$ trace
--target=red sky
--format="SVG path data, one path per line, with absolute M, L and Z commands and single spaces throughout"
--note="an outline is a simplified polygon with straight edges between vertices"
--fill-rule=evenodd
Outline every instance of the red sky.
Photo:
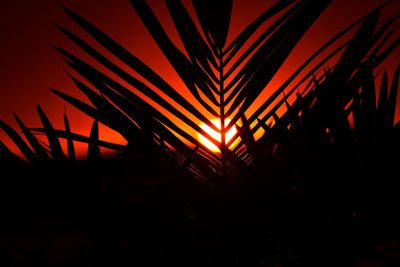
M 131 7 L 128 0 L 34 0 L 14 0 L 3 2 L 0 11 L 0 81 L 0 118 L 11 124 L 13 120 L 9 109 L 15 110 L 29 126 L 39 126 L 35 108 L 36 104 L 40 104 L 48 114 L 51 120 L 61 127 L 62 118 L 65 107 L 70 116 L 72 127 L 75 131 L 87 134 L 90 127 L 90 121 L 73 108 L 69 106 L 50 93 L 49 87 L 60 89 L 75 95 L 77 91 L 66 75 L 63 62 L 53 50 L 49 47 L 48 43 L 59 45 L 75 52 L 74 46 L 63 37 L 54 26 L 53 21 L 76 31 L 76 26 L 70 21 L 57 5 L 59 3 L 72 9 L 91 21 L 113 37 L 163 76 L 172 79 L 176 79 L 167 63 Z M 291 56 L 287 63 L 289 67 L 295 68 L 307 54 L 312 52 L 331 36 L 343 28 L 350 22 L 363 15 L 384 1 L 380 0 L 333 0 L 332 4 L 303 39 L 298 48 Z M 234 10 L 229 38 L 233 37 L 274 1 L 266 0 L 235 0 L 234 5 Z M 150 0 L 149 2 L 168 25 L 172 25 L 167 15 L 164 0 Z M 400 57 L 399 48 L 386 65 L 392 70 Z M 400 1 L 396 1 L 386 12 L 400 11 Z M 4 134 L 0 132 L 0 139 L 4 139 Z

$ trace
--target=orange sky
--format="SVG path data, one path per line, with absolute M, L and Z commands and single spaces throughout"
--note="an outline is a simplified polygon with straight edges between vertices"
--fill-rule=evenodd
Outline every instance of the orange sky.
M 69 115 L 73 130 L 87 135 L 90 128 L 90 120 L 55 96 L 47 88 L 56 88 L 74 95 L 80 96 L 74 86 L 65 73 L 63 62 L 47 43 L 60 45 L 77 54 L 84 56 L 53 26 L 52 22 L 56 22 L 79 33 L 78 29 L 57 6 L 56 2 L 71 8 L 98 26 L 117 40 L 169 81 L 174 86 L 181 87 L 182 84 L 147 32 L 127 0 L 57 0 L 38 0 L 32 1 L 18 0 L 4 2 L 0 11 L 0 30 L 1 34 L 0 65 L 1 92 L 0 103 L 0 118 L 5 121 L 14 125 L 10 110 L 14 110 L 30 126 L 39 126 L 35 107 L 37 103 L 42 106 L 56 126 L 62 127 L 62 120 L 65 107 Z M 303 39 L 282 69 L 275 78 L 276 83 L 282 80 L 293 70 L 313 51 L 346 25 L 369 11 L 374 7 L 385 1 L 378 0 L 333 0 L 332 4 Z M 260 0 L 235 0 L 230 33 L 228 39 L 228 43 L 250 22 L 274 1 Z M 168 16 L 164 1 L 158 0 L 149 0 L 150 3 L 167 28 L 168 32 L 174 40 L 178 40 L 177 35 L 172 26 L 172 21 Z M 389 69 L 393 70 L 400 57 L 399 48 L 386 64 Z M 400 9 L 400 1 L 396 1 L 387 12 Z M 103 137 L 107 139 L 114 139 L 114 137 L 103 131 Z M 0 139 L 4 141 L 4 134 L 0 132 Z M 400 113 L 398 108 L 397 119 Z

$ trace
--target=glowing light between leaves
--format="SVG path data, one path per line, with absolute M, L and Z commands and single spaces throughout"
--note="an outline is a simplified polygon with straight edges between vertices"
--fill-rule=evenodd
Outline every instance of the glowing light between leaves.
M 209 149 L 214 152 L 220 152 L 220 149 L 213 143 L 208 139 L 202 135 L 198 133 L 198 137 L 201 143 Z M 219 142 L 221 142 L 221 135 L 219 132 L 215 131 L 209 127 L 209 126 L 204 123 L 200 123 L 200 127 L 212 137 Z M 225 142 L 228 143 L 233 137 L 237 132 L 236 127 L 233 127 L 226 133 L 225 138 Z M 221 124 L 219 119 L 215 119 L 210 121 L 219 129 L 221 129 Z M 227 119 L 225 121 L 225 125 L 229 124 L 231 120 Z M 234 142 L 230 147 L 234 146 Z

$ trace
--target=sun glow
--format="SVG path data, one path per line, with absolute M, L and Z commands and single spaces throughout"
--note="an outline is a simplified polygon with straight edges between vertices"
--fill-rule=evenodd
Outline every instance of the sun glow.
M 220 149 L 212 142 L 207 138 L 200 134 L 198 134 L 199 141 L 205 146 L 209 149 L 214 152 L 220 152 Z M 217 132 L 212 129 L 207 125 L 204 123 L 200 123 L 200 127 L 212 137 L 219 142 L 221 142 L 221 133 Z M 237 132 L 236 127 L 233 127 L 226 133 L 225 138 L 225 142 L 229 142 Z M 221 124 L 219 119 L 215 119 L 210 121 L 219 129 L 221 129 Z M 231 120 L 227 119 L 225 121 L 225 125 L 229 124 Z M 235 141 L 230 147 L 231 148 L 235 145 Z

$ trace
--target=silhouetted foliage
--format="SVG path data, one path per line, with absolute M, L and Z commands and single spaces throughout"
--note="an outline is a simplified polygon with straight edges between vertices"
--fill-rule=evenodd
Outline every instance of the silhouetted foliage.
M 394 267 L 399 261 L 390 251 L 398 252 L 398 165 L 400 144 L 400 123 L 395 121 L 400 73 L 400 64 L 391 79 L 386 71 L 378 72 L 378 68 L 400 43 L 395 35 L 398 15 L 379 20 L 380 11 L 388 2 L 342 30 L 314 53 L 255 110 L 250 113 L 250 107 L 273 78 L 300 40 L 329 4 L 328 0 L 278 1 L 252 22 L 228 45 L 227 38 L 231 17 L 232 1 L 193 1 L 193 7 L 200 24 L 200 30 L 180 0 L 166 0 L 167 7 L 186 52 L 182 52 L 168 36 L 146 0 L 131 0 L 132 6 L 167 59 L 198 103 L 192 103 L 155 71 L 93 24 L 70 9 L 62 7 L 66 14 L 112 55 L 129 67 L 129 72 L 76 34 L 59 25 L 59 30 L 95 61 L 86 61 L 59 47 L 55 47 L 73 72 L 68 75 L 91 104 L 52 88 L 53 93 L 94 119 L 89 137 L 72 132 L 67 114 L 63 116 L 65 129 L 55 129 L 43 110 L 38 106 L 37 110 L 42 124 L 39 128 L 30 128 L 14 115 L 22 134 L 1 120 L 0 127 L 18 147 L 26 161 L 18 157 L 0 141 L 1 172 L 12 174 L 1 182 L 6 227 L 0 229 L 25 229 L 38 232 L 36 224 L 50 225 L 62 232 L 61 238 L 53 238 L 56 255 L 62 242 L 72 242 L 72 246 L 88 248 L 83 255 L 73 255 L 59 266 L 159 266 L 163 265 L 186 266 L 363 266 L 362 260 L 374 260 Z M 21 266 L 51 266 L 51 256 L 30 247 L 30 240 L 12 237 L 1 240 L 0 245 L 20 257 Z M 126 146 L 102 141 L 99 137 L 99 122 L 120 133 L 129 142 Z M 88 144 L 87 160 L 76 160 L 75 141 Z M 196 132 L 202 134 L 219 147 L 221 153 L 212 152 L 195 137 Z M 215 140 L 198 125 L 201 121 L 222 135 L 222 141 Z M 180 120 L 185 128 L 137 93 L 142 94 Z M 238 132 L 229 142 L 223 136 L 234 126 Z M 101 154 L 101 147 L 119 152 L 108 158 Z M 221 131 L 210 121 L 214 118 L 221 119 Z M 254 33 L 264 25 L 269 25 L 258 36 Z M 256 140 L 255 135 L 261 128 L 264 134 Z M 97 62 L 110 72 L 100 72 Z M 334 57 L 338 58 L 331 67 L 327 65 Z M 68 230 L 78 237 L 70 240 Z M 61 146 L 61 139 L 66 139 L 66 149 Z M 58 232 L 49 226 L 46 233 Z

